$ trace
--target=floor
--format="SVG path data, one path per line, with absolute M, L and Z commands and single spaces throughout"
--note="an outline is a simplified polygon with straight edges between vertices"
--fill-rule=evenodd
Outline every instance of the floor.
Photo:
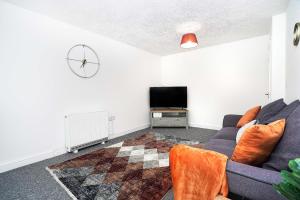
M 167 135 L 172 135 L 183 138 L 188 139 L 192 139 L 197 140 L 201 142 L 206 142 L 210 138 L 217 132 L 213 130 L 197 128 L 191 128 L 187 130 L 180 128 L 160 128 L 151 130 L 150 129 L 146 129 L 139 131 L 117 138 L 111 140 L 104 145 L 97 145 L 80 151 L 77 154 L 69 153 L 26 166 L 0 174 L 0 200 L 15 200 L 19 199 L 25 200 L 29 199 L 40 200 L 69 200 L 71 199 L 65 191 L 51 176 L 45 169 L 45 167 L 50 165 L 64 161 L 78 156 L 92 151 L 96 149 L 116 143 L 128 138 L 143 134 L 150 131 L 153 131 Z M 173 196 L 172 191 L 169 191 L 164 198 L 164 200 L 172 200 Z

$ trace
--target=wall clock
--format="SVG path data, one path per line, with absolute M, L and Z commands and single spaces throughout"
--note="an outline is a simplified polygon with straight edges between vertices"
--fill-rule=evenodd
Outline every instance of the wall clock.
M 300 22 L 298 23 L 296 23 L 294 27 L 294 39 L 293 40 L 294 46 L 298 46 L 300 38 Z
M 100 68 L 100 64 L 98 56 L 96 52 L 90 47 L 84 44 L 78 44 L 69 49 L 69 50 L 67 54 L 67 58 L 66 59 L 69 67 L 72 72 L 79 77 L 84 78 L 91 78 L 97 74 Z

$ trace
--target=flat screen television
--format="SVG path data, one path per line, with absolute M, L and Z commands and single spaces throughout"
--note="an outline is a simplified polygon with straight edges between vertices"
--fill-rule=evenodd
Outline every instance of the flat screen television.
M 150 90 L 150 107 L 153 108 L 187 108 L 187 87 L 151 87 Z

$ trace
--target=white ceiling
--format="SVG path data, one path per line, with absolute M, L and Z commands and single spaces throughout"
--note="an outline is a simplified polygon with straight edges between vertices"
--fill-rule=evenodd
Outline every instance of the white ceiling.
M 197 35 L 199 44 L 198 48 L 242 39 L 270 33 L 271 16 L 285 11 L 287 6 L 288 0 L 5 0 L 21 7 L 47 15 L 51 17 L 109 37 L 147 51 L 160 55 L 166 55 L 186 51 L 179 47 L 180 39 L 183 32 L 195 31 Z

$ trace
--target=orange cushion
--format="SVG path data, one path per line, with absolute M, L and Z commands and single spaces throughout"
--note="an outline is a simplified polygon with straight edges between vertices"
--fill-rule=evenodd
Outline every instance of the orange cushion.
M 276 145 L 282 136 L 284 131 L 285 123 L 285 119 L 281 119 L 271 123 L 267 125 L 254 125 L 245 130 L 245 131 L 235 148 L 231 159 L 234 161 L 246 164 L 254 165 L 258 165 L 263 163 L 268 157 L 272 152 L 273 149 Z
M 242 117 L 238 122 L 237 124 L 237 128 L 239 128 L 250 122 L 255 119 L 257 115 L 261 108 L 261 106 L 256 106 L 256 107 L 249 109 Z

